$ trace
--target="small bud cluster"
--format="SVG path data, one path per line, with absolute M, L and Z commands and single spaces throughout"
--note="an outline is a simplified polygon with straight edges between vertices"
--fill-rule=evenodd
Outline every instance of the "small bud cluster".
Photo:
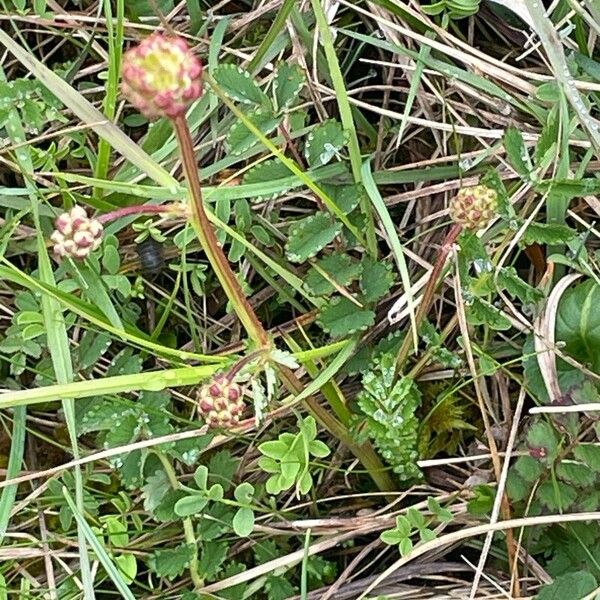
M 201 96 L 202 92 L 201 76 L 202 72 L 201 62 L 192 52 L 183 38 L 173 36 L 168 37 L 156 32 L 125 53 L 122 70 L 122 92 L 135 107 L 147 117 L 151 119 L 163 116 L 172 118 L 183 114 L 189 104 Z
M 53 250 L 55 258 L 59 260 L 67 256 L 76 259 L 84 259 L 101 245 L 103 228 L 101 223 L 96 219 L 88 217 L 85 208 L 76 205 L 68 212 L 63 213 L 55 219 L 55 230 L 50 238 L 54 244 Z
M 450 207 L 450 215 L 453 221 L 469 230 L 475 231 L 485 228 L 497 214 L 497 193 L 492 189 L 484 185 L 479 185 L 460 189 L 456 196 L 452 201 Z
M 198 394 L 198 401 L 199 413 L 210 427 L 221 427 L 221 428 L 234 426 L 239 423 L 245 407 L 242 391 L 239 385 L 231 381 L 223 374 L 218 374 L 210 382 L 202 386 Z

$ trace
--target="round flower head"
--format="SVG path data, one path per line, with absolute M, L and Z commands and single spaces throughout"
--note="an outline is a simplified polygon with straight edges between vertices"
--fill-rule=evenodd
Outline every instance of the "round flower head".
M 96 219 L 88 217 L 84 208 L 76 205 L 68 212 L 63 213 L 55 219 L 55 230 L 50 238 L 54 243 L 53 251 L 55 257 L 58 261 L 67 256 L 76 259 L 84 259 L 101 244 L 103 228 L 101 223 Z
M 151 35 L 125 53 L 122 68 L 122 92 L 132 104 L 146 116 L 151 119 L 164 116 L 173 118 L 185 113 L 186 108 L 203 93 L 201 81 L 202 66 L 200 61 L 192 52 L 183 38 L 156 33 Z
M 475 231 L 485 228 L 497 214 L 497 193 L 492 189 L 484 185 L 479 185 L 460 189 L 450 205 L 450 216 L 455 223 L 462 225 L 467 229 Z
M 230 427 L 239 423 L 245 406 L 242 391 L 239 385 L 230 381 L 224 374 L 218 374 L 211 381 L 200 388 L 198 395 L 198 406 L 199 412 L 210 427 Z

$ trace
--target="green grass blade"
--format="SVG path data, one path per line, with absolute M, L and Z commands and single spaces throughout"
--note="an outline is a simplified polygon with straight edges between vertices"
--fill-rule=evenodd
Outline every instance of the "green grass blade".
M 117 0 L 116 28 L 113 19 L 111 0 L 105 0 L 104 4 L 109 52 L 109 59 L 106 92 L 103 104 L 104 114 L 109 121 L 114 120 L 118 94 L 124 32 L 124 0 Z M 111 146 L 107 139 L 100 138 L 98 145 L 98 150 L 94 174 L 96 178 L 105 179 L 108 173 L 111 155 Z M 94 194 L 97 199 L 102 198 L 102 189 L 95 189 Z
M 321 37 L 338 106 L 343 127 L 348 138 L 348 149 L 352 171 L 355 183 L 362 184 L 362 173 L 361 169 L 362 161 L 358 137 L 352 114 L 352 109 L 348 97 L 343 75 L 340 68 L 331 30 L 321 4 L 321 0 L 310 0 L 317 21 L 318 32 Z M 366 231 L 367 249 L 374 258 L 377 254 L 377 243 L 372 212 L 369 203 L 361 200 L 361 208 L 366 220 Z
M 68 505 L 71 510 L 78 525 L 83 532 L 85 539 L 106 571 L 106 572 L 115 585 L 122 597 L 128 600 L 135 600 L 135 598 L 127 585 L 118 569 L 115 565 L 95 534 L 87 523 L 82 513 L 78 508 L 69 493 L 67 489 L 63 486 L 63 493 Z
M 18 475 L 22 465 L 24 454 L 26 426 L 26 409 L 23 405 L 14 409 L 13 418 L 13 425 L 9 459 L 6 474 L 6 481 L 10 480 L 14 478 Z M 15 501 L 18 485 L 10 485 L 4 488 L 0 497 L 0 546 L 1 546 L 9 524 L 11 510 Z
M 31 405 L 59 400 L 66 396 L 75 399 L 106 395 L 143 391 L 160 391 L 167 388 L 194 385 L 210 377 L 217 371 L 218 367 L 210 365 L 195 367 L 186 367 L 126 375 L 122 375 L 67 383 L 22 390 L 8 391 L 0 395 L 0 408 L 4 409 L 17 406 Z
M 402 246 L 395 227 L 386 205 L 375 183 L 371 170 L 370 164 L 367 160 L 362 166 L 364 186 L 371 201 L 377 213 L 385 231 L 399 271 L 407 300 L 407 306 L 409 310 L 415 347 L 417 346 L 418 342 L 414 308 L 414 300 L 411 292 L 412 288 L 409 272 Z
M 285 24 L 295 4 L 296 0 L 284 0 L 276 16 L 249 64 L 247 69 L 250 73 L 254 73 L 260 66 L 263 59 L 267 54 L 278 36 L 285 29 Z

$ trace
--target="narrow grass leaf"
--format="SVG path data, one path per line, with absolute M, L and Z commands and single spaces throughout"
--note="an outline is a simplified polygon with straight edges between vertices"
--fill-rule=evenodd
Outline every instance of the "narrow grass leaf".
M 63 487 L 63 493 L 68 505 L 71 510 L 78 525 L 81 529 L 89 545 L 113 582 L 123 598 L 127 600 L 136 600 L 119 570 L 111 559 L 106 550 L 90 527 L 87 523 L 83 515 L 78 508 L 69 493 L 66 487 Z

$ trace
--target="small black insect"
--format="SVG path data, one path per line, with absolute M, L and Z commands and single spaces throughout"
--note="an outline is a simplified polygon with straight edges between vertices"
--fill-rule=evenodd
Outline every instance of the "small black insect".
M 155 277 L 161 273 L 165 265 L 163 246 L 152 237 L 148 237 L 137 244 L 137 252 L 140 260 L 142 273 L 149 277 Z

